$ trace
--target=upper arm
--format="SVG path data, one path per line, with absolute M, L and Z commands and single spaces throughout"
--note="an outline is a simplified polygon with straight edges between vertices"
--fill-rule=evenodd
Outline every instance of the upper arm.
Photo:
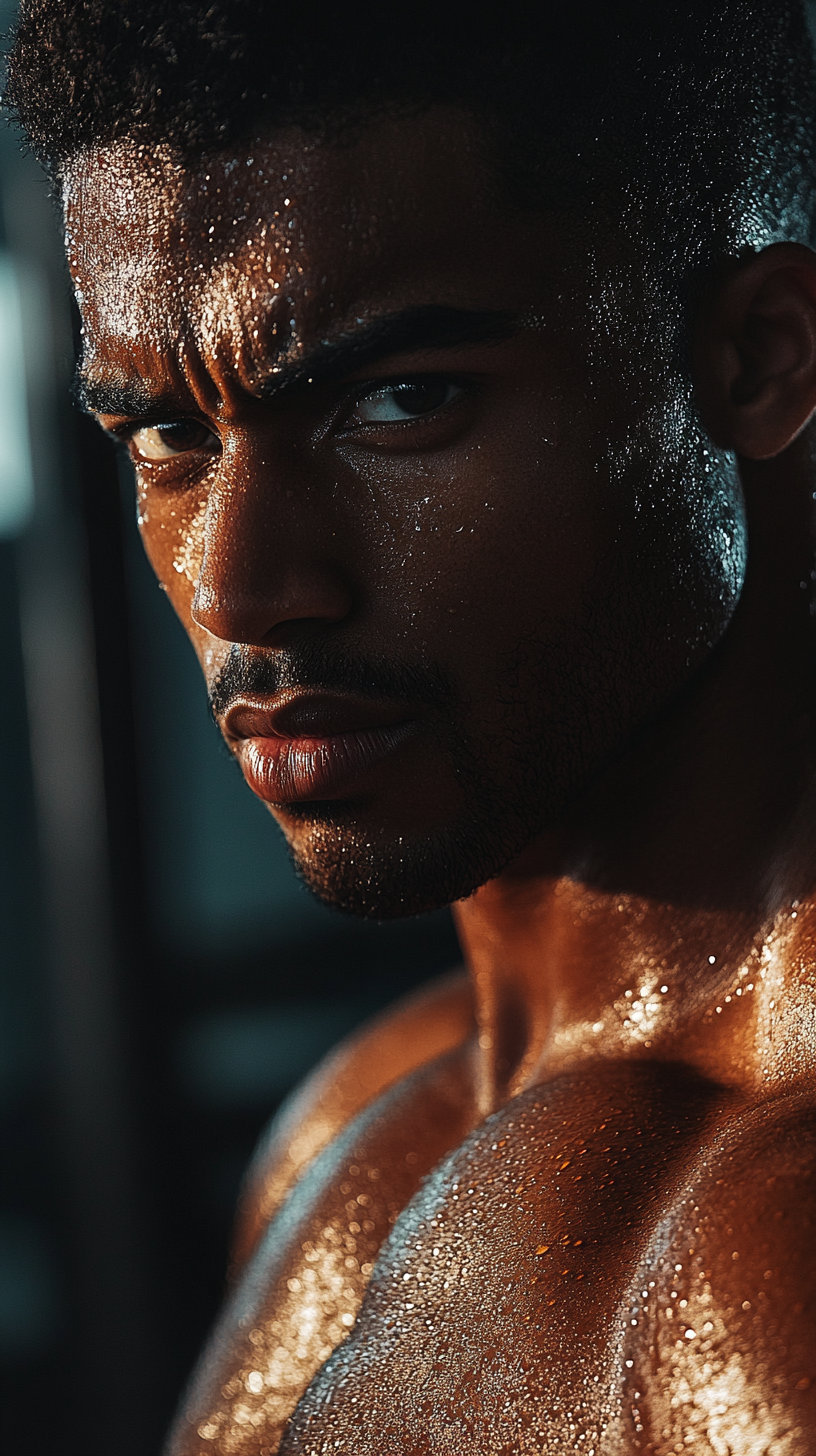
M 466 973 L 458 971 L 439 978 L 380 1014 L 338 1045 L 284 1104 L 261 1140 L 248 1171 L 238 1211 L 233 1250 L 233 1272 L 245 1265 L 260 1235 L 300 1175 L 322 1149 L 374 1098 L 409 1072 L 462 1044 L 474 1031 L 472 991 Z
M 804 1456 L 816 1449 L 816 1127 L 811 1109 L 781 1118 L 771 1112 L 737 1139 L 724 1141 L 673 1213 L 671 1235 L 659 1234 L 635 1295 L 633 1318 L 649 1333 L 645 1348 L 630 1325 L 634 1359 L 627 1406 L 651 1441 L 649 1450 L 693 1449 L 697 1456 L 733 1451 L 760 1452 L 775 1456 Z

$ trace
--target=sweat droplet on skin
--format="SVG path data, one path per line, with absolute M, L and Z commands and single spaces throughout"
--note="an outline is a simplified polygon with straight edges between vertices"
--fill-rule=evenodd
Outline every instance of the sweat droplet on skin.
M 201 572 L 204 556 L 207 502 L 200 502 L 195 513 L 186 524 L 186 530 L 173 559 L 174 570 L 180 575 L 184 576 L 193 587 L 197 585 Z

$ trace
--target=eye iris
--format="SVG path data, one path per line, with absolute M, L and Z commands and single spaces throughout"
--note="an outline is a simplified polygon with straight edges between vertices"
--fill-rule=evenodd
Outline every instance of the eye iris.
M 410 415 L 418 415 L 429 412 L 441 406 L 446 400 L 449 388 L 448 382 L 444 380 L 428 380 L 412 382 L 398 385 L 393 389 L 393 398 L 403 412 Z
M 172 451 L 180 452 L 193 449 L 203 443 L 209 433 L 203 425 L 193 422 L 175 422 L 154 427 L 157 436 L 162 444 Z

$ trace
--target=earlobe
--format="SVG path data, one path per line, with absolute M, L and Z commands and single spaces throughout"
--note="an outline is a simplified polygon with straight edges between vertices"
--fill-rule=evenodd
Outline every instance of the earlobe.
M 816 253 L 801 244 L 785 243 L 771 246 L 738 265 L 712 293 L 700 312 L 695 329 L 693 363 L 696 395 L 703 421 L 715 444 L 750 459 L 767 459 L 779 454 L 799 435 L 816 408 Z

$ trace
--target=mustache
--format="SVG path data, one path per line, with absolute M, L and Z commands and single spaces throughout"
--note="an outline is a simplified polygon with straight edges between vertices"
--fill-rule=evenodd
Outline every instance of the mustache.
M 404 700 L 425 705 L 439 711 L 450 711 L 457 703 L 457 695 L 452 678 L 437 664 L 422 661 L 398 662 L 384 657 L 356 655 L 316 642 L 292 649 L 263 653 L 237 645 L 231 647 L 227 661 L 208 689 L 209 706 L 217 723 L 235 701 L 243 697 L 274 696 L 281 692 L 302 689 L 337 691 L 375 700 Z

